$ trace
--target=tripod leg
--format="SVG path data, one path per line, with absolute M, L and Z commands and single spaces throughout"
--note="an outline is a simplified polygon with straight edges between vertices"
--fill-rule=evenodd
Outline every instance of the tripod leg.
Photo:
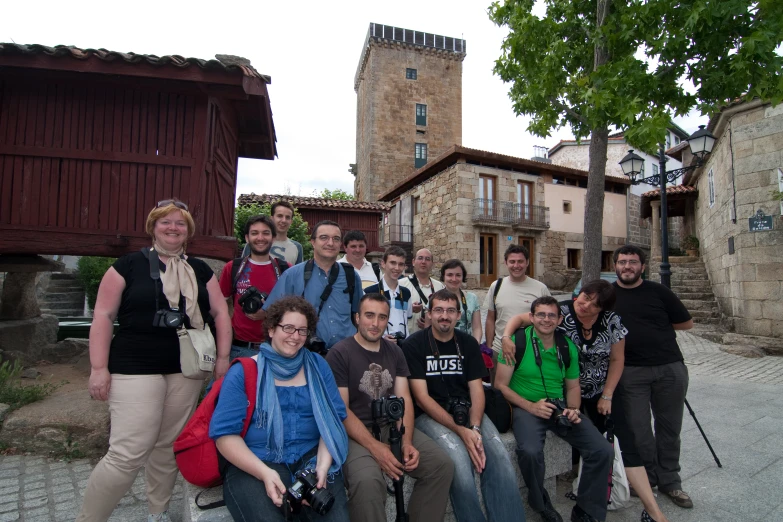
M 718 467 L 722 469 L 722 465 L 720 461 L 710 443 L 695 414 L 693 410 L 687 400 L 685 398 L 685 404 L 696 425 L 705 441 Z

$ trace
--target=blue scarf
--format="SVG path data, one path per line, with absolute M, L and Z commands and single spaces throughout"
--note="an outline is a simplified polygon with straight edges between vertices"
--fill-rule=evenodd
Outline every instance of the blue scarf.
M 265 341 L 260 347 L 257 361 L 258 371 L 256 411 L 257 427 L 260 429 L 267 428 L 267 449 L 273 451 L 275 461 L 281 462 L 284 447 L 283 420 L 274 380 L 289 380 L 296 376 L 304 364 L 307 385 L 312 404 L 314 416 L 321 436 L 333 460 L 329 472 L 334 473 L 339 471 L 346 458 L 348 450 L 348 438 L 344 427 L 331 400 L 317 365 L 316 355 L 305 348 L 300 349 L 296 355 L 290 358 L 280 355 Z

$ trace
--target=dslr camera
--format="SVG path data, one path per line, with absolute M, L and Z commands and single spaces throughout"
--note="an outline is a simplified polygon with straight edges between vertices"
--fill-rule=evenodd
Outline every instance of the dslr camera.
M 334 496 L 326 489 L 317 489 L 318 478 L 314 469 L 303 469 L 298 471 L 295 475 L 296 480 L 293 484 L 287 491 L 283 506 L 284 508 L 289 507 L 292 514 L 298 514 L 301 510 L 302 502 L 307 501 L 311 508 L 317 513 L 322 516 L 326 515 L 332 507 L 335 501 Z
M 153 320 L 153 326 L 157 327 L 174 328 L 178 328 L 184 324 L 184 314 L 177 308 L 170 308 L 168 309 L 160 309 L 156 311 Z
M 546 399 L 546 402 L 554 405 L 556 409 L 550 418 L 554 425 L 554 431 L 562 437 L 568 434 L 572 428 L 572 423 L 563 412 L 567 408 L 567 404 L 562 399 Z
M 252 314 L 260 310 L 263 305 L 265 300 L 268 296 L 266 293 L 261 292 L 253 286 L 248 287 L 238 299 L 238 303 L 242 308 L 243 312 L 246 314 Z
M 472 405 L 469 399 L 458 397 L 450 397 L 447 407 L 447 412 L 452 415 L 454 422 L 459 426 L 468 426 L 469 422 L 469 412 Z
M 374 422 L 381 419 L 386 419 L 391 422 L 394 422 L 402 418 L 404 414 L 404 399 L 396 396 L 390 396 L 377 399 L 372 401 L 371 406 L 372 418 Z
M 393 334 L 393 336 L 397 345 L 399 346 L 405 339 L 406 338 L 404 333 L 399 331 L 398 331 Z
M 328 351 L 326 348 L 325 341 L 319 337 L 314 335 L 309 337 L 305 345 L 310 351 L 318 354 L 325 357 Z

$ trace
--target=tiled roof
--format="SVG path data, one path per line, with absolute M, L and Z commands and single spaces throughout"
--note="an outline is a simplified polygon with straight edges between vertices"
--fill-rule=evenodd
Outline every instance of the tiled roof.
M 674 186 L 667 186 L 666 194 L 668 195 L 698 193 L 696 186 L 680 185 Z M 642 197 L 649 198 L 656 198 L 660 197 L 660 188 L 655 190 L 649 191 L 642 194 Z
M 95 59 L 105 62 L 114 62 L 120 60 L 128 64 L 145 63 L 154 66 L 170 66 L 185 69 L 191 67 L 196 67 L 206 70 L 241 71 L 243 75 L 247 77 L 259 78 L 267 83 L 271 83 L 271 78 L 258 72 L 247 59 L 228 55 L 216 55 L 216 59 L 206 60 L 195 58 L 188 58 L 178 55 L 168 55 L 162 56 L 117 52 L 104 49 L 82 49 L 74 46 L 60 45 L 52 47 L 36 44 L 27 45 L 12 43 L 0 43 L 0 54 L 30 56 L 43 55 L 56 58 L 71 58 L 79 60 L 88 60 Z
M 313 197 L 306 197 L 287 195 L 275 195 L 265 194 L 259 195 L 253 193 L 249 194 L 243 194 L 239 196 L 238 201 L 239 205 L 246 205 L 254 203 L 272 203 L 278 201 L 286 201 L 291 203 L 294 207 L 301 208 L 328 209 L 358 211 L 364 211 L 385 212 L 389 210 L 389 205 L 382 203 L 369 202 L 365 201 L 343 200 L 329 199 Z

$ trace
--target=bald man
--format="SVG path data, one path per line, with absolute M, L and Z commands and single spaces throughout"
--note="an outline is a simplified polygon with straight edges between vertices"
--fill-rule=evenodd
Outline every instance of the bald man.
M 413 262 L 413 267 L 414 275 L 400 280 L 400 284 L 409 289 L 413 300 L 413 316 L 409 319 L 408 330 L 410 334 L 429 326 L 429 319 L 426 314 L 426 310 L 430 295 L 437 291 L 446 288 L 443 283 L 431 277 L 431 271 L 433 264 L 433 255 L 429 249 L 423 248 L 416 252 Z

